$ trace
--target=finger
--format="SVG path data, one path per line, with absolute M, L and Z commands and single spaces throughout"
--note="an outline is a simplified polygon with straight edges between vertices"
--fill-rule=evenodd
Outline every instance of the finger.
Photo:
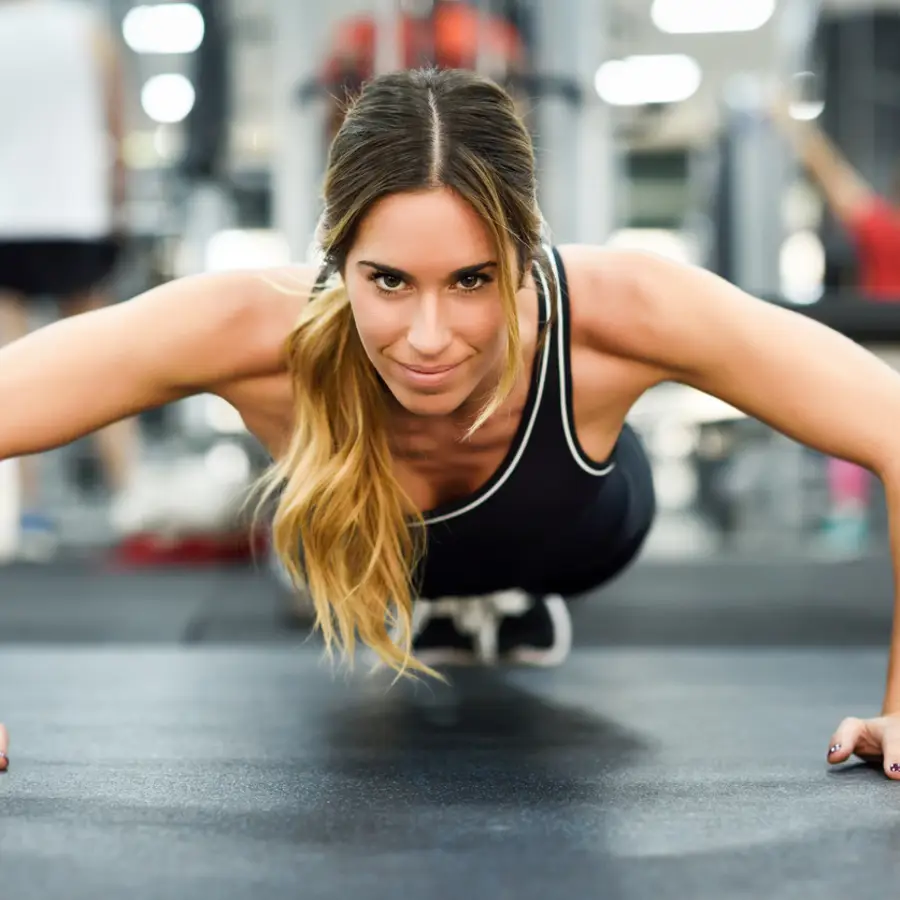
M 900 780 L 900 723 L 892 721 L 885 729 L 882 741 L 883 751 L 883 763 L 885 774 L 893 780 Z
M 8 745 L 8 733 L 5 727 L 0 723 L 0 772 L 5 771 L 8 767 L 8 759 L 7 755 Z
M 827 758 L 828 762 L 832 764 L 838 764 L 846 761 L 852 755 L 858 744 L 865 728 L 864 722 L 857 718 L 846 718 L 831 737 Z

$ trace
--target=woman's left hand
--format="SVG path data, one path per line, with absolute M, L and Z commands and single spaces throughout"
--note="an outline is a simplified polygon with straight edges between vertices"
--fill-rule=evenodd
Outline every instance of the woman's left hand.
M 843 763 L 854 755 L 868 762 L 881 762 L 886 775 L 893 780 L 900 780 L 900 713 L 868 719 L 848 718 L 843 721 L 833 735 L 829 743 L 828 762 L 832 764 Z

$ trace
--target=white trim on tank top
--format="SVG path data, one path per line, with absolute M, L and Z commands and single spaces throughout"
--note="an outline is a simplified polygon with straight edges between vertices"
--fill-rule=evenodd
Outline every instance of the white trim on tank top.
M 480 506 L 496 493 L 514 472 L 526 449 L 537 418 L 543 396 L 550 354 L 548 347 L 544 346 L 541 351 L 541 369 L 535 398 L 530 418 L 516 453 L 494 485 L 480 496 L 460 509 L 434 517 L 425 517 L 424 524 L 429 525 L 445 521 L 467 513 Z M 549 322 L 552 308 L 549 293 L 549 287 L 540 266 L 535 266 L 542 284 L 545 310 L 544 319 Z
M 565 339 L 566 330 L 563 326 L 564 307 L 562 291 L 562 282 L 552 247 L 545 246 L 545 250 L 553 269 L 556 282 L 558 357 L 562 421 L 567 442 L 572 456 L 577 465 L 590 475 L 600 477 L 608 475 L 616 466 L 614 462 L 605 465 L 588 463 L 586 456 L 580 449 L 571 427 L 568 407 L 566 368 L 566 354 Z M 571 334 L 571 320 L 568 329 Z M 571 307 L 571 296 L 568 303 Z M 574 415 L 570 420 L 574 422 Z

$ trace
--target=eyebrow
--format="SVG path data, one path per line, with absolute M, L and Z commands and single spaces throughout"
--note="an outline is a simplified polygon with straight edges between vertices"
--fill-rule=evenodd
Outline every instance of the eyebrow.
M 367 260 L 360 260 L 357 265 L 367 267 L 382 273 L 391 275 L 395 277 L 400 278 L 407 282 L 411 282 L 415 280 L 412 275 L 394 267 Z M 496 261 L 489 260 L 481 263 L 461 268 L 450 273 L 450 278 L 454 280 L 458 280 L 466 276 L 477 274 L 487 268 L 496 268 L 498 264 Z

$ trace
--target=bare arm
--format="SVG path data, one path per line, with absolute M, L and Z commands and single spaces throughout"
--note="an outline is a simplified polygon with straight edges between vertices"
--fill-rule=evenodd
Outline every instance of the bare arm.
M 792 144 L 804 167 L 817 182 L 834 214 L 843 222 L 849 223 L 861 214 L 874 198 L 874 190 L 851 165 L 829 138 L 813 122 L 800 122 L 791 118 L 787 105 L 783 103 L 776 111 L 775 117 L 782 131 Z
M 215 392 L 241 379 L 275 372 L 281 364 L 281 346 L 290 326 L 281 296 L 272 292 L 260 276 L 251 273 L 199 276 L 176 281 L 121 304 L 54 323 L 0 349 L 0 459 L 43 451 L 69 442 L 114 421 L 196 393 Z
M 900 713 L 900 431 L 900 375 L 870 353 L 838 333 L 806 317 L 756 299 L 710 273 L 641 254 L 617 254 L 594 251 L 595 287 L 605 304 L 597 304 L 595 331 L 619 352 L 657 365 L 667 380 L 678 381 L 718 397 L 809 447 L 862 465 L 882 478 L 887 494 L 896 583 L 894 623 L 884 713 Z M 613 292 L 608 285 L 612 280 L 625 287 Z

